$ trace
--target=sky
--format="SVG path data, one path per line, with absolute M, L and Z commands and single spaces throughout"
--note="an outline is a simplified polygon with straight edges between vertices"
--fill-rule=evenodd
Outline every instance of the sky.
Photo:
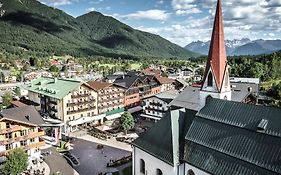
M 104 15 L 111 16 L 136 29 L 160 35 L 168 40 L 183 47 L 193 41 L 206 41 L 210 40 L 216 4 L 216 0 L 38 0 L 45 4 L 58 8 L 75 17 L 93 11 L 97 11 L 103 13 Z M 225 30 L 225 39 L 240 39 L 244 38 L 255 39 L 281 39 L 281 0 L 222 0 L 223 15 Z

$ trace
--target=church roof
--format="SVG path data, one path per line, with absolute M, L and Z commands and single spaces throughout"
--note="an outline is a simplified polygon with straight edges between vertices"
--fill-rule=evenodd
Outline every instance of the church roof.
M 207 76 L 209 70 L 212 69 L 215 81 L 219 91 L 220 93 L 221 89 L 224 77 L 225 71 L 227 67 L 226 51 L 225 46 L 224 36 L 223 21 L 222 15 L 221 0 L 218 0 L 215 18 L 213 27 L 213 31 L 210 45 L 208 59 L 203 80 L 205 80 Z
M 281 117 L 281 109 L 275 108 L 251 105 L 223 100 L 215 99 L 211 99 L 202 110 L 198 112 L 189 129 L 186 138 L 184 161 L 212 174 L 245 174 L 249 175 L 256 174 L 281 174 L 281 164 L 280 160 L 281 156 Z

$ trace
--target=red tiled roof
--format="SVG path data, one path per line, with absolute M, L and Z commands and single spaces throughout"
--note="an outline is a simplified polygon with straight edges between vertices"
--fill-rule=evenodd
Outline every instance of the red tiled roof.
M 167 84 L 175 82 L 175 80 L 173 79 L 171 79 L 167 77 L 163 77 L 159 75 L 155 76 L 160 83 L 161 84 Z
M 20 107 L 27 106 L 27 105 L 19 101 L 13 101 L 10 103 L 17 107 Z
M 142 71 L 142 72 L 147 75 L 160 75 L 161 74 L 161 70 L 157 69 L 147 68 Z
M 104 82 L 94 81 L 91 81 L 87 82 L 92 88 L 96 90 L 100 90 L 108 87 L 112 85 L 111 83 Z
M 224 38 L 223 20 L 222 15 L 221 0 L 218 0 L 215 18 L 213 29 L 212 38 L 211 40 L 209 52 L 208 59 L 204 76 L 204 80 L 206 79 L 208 71 L 212 68 L 212 70 L 214 74 L 214 78 L 216 82 L 219 91 L 220 93 L 221 89 L 225 72 L 226 67 L 227 65 L 226 52 Z

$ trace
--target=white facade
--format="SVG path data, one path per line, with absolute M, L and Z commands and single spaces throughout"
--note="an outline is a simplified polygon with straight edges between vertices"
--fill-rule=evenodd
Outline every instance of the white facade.
M 161 174 L 157 174 L 157 171 L 161 170 L 162 174 L 162 175 L 194 175 L 189 173 L 193 172 L 196 175 L 209 175 L 209 173 L 207 173 L 189 164 L 185 163 L 179 165 L 173 166 L 163 161 L 144 151 L 136 147 L 133 147 L 133 175 L 161 175 Z M 144 173 L 142 171 L 142 165 L 141 161 L 144 161 L 145 164 Z
M 143 110 L 145 115 L 143 115 L 143 117 L 146 117 L 146 115 L 150 116 L 151 116 L 161 119 L 165 113 L 166 112 L 168 111 L 168 103 L 159 98 L 155 97 L 150 97 L 152 98 L 145 99 L 144 102 Z
M 163 175 L 178 175 L 179 168 L 178 167 L 174 167 L 159 159 L 147 153 L 136 147 L 133 147 L 133 175 L 156 175 L 157 168 L 158 169 L 160 169 L 162 171 Z M 144 167 L 145 172 L 143 174 L 141 171 L 141 160 L 143 160 L 145 164 L 145 169 Z

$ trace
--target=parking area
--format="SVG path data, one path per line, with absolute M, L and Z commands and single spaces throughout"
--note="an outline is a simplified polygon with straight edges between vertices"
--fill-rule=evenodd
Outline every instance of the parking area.
M 98 175 L 101 173 L 109 172 L 113 172 L 117 171 L 121 168 L 123 168 L 127 166 L 130 166 L 130 163 L 126 164 L 119 168 L 107 167 L 107 163 L 109 163 L 112 161 L 131 155 L 131 152 L 124 150 L 104 145 L 102 149 L 98 149 L 97 147 L 97 143 L 84 140 L 75 138 L 70 142 L 73 144 L 73 148 L 70 152 L 74 154 L 78 159 L 80 163 L 80 165 L 76 167 L 72 167 L 81 175 Z

